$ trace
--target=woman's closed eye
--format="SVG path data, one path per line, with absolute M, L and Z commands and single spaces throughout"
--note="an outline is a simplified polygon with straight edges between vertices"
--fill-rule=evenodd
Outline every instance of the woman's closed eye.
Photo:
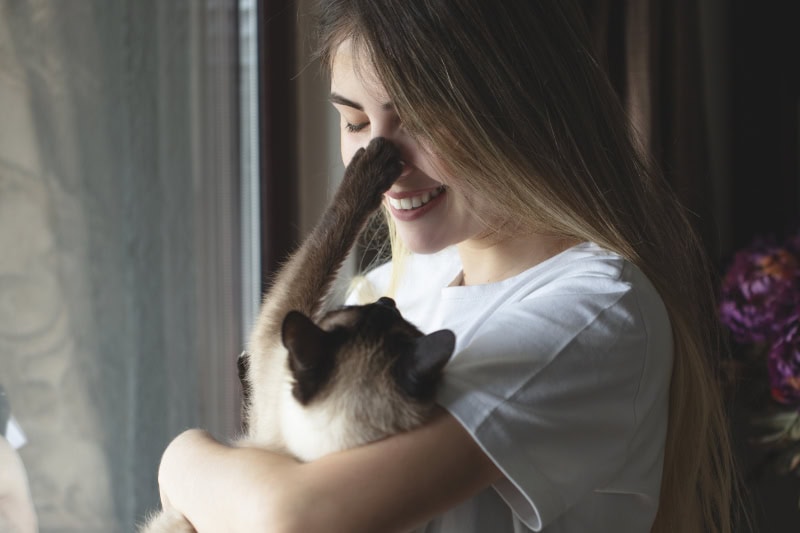
M 370 124 L 369 122 L 355 123 L 355 124 L 345 121 L 345 127 L 344 125 L 345 130 L 351 133 L 356 133 L 360 132 L 366 128 Z

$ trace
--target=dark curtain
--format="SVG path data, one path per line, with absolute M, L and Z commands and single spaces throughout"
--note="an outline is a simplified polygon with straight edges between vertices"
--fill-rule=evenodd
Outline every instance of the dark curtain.
M 694 221 L 713 259 L 723 270 L 733 252 L 759 235 L 780 237 L 797 229 L 800 194 L 798 124 L 800 120 L 800 44 L 794 2 L 728 0 L 581 0 L 593 36 L 598 59 L 605 68 L 645 146 L 649 149 L 686 207 L 694 214 Z M 766 465 L 770 458 L 750 445 L 748 407 L 739 394 L 733 406 L 733 424 L 741 465 L 753 503 L 754 530 L 773 533 L 794 532 L 800 528 L 800 481 L 793 476 L 778 475 Z
M 695 216 L 696 227 L 711 250 L 717 250 L 717 234 L 714 223 L 709 153 L 704 102 L 704 92 L 698 4 L 693 0 L 656 1 L 638 0 L 582 0 L 594 38 L 598 59 L 606 69 L 613 84 L 619 94 L 642 143 L 653 155 L 684 204 Z
M 756 4 L 742 0 L 581 0 L 596 45 L 596 54 L 618 92 L 644 145 L 650 150 L 685 206 L 689 209 L 713 259 L 722 267 L 735 249 L 748 244 L 756 235 L 771 234 L 780 236 L 796 227 L 800 202 L 798 167 L 798 148 L 800 45 L 792 3 L 772 1 Z
M 297 14 L 296 2 L 292 0 L 258 0 L 258 11 L 260 112 L 261 220 L 261 241 L 262 245 L 261 262 L 262 278 L 266 285 L 297 244 L 299 211 L 297 166 L 296 157 L 297 91 L 295 77 Z
M 781 235 L 797 228 L 800 221 L 800 140 L 797 133 L 800 122 L 800 34 L 797 2 L 730 0 L 730 17 L 731 32 L 729 40 L 731 63 L 731 134 L 732 184 L 731 199 L 733 216 L 730 222 L 737 247 L 745 246 L 754 235 L 765 234 Z

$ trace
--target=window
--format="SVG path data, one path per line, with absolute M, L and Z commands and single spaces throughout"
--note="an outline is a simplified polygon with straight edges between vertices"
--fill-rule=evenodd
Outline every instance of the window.
M 239 68 L 255 68 L 252 26 L 254 2 L 230 0 L 192 2 L 74 0 L 70 2 L 0 2 L 0 310 L 0 383 L 7 393 L 12 415 L 28 441 L 18 451 L 27 471 L 41 532 L 131 532 L 134 522 L 157 505 L 156 469 L 165 444 L 185 427 L 202 426 L 221 436 L 231 435 L 238 426 L 238 386 L 235 362 L 257 302 L 252 297 L 258 274 L 257 204 L 242 202 L 242 198 L 257 198 L 257 170 L 253 173 L 255 126 L 240 118 L 238 105 L 254 102 L 246 70 L 240 97 Z

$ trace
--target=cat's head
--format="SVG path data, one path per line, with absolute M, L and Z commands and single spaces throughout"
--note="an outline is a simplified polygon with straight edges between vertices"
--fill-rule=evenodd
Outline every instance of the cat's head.
M 375 303 L 361 306 L 348 306 L 327 313 L 317 324 L 300 312 L 291 312 L 285 318 L 282 329 L 282 340 L 288 351 L 288 366 L 293 379 L 291 392 L 296 402 L 292 415 L 286 417 L 295 428 L 297 441 L 303 432 L 310 439 L 323 433 L 331 441 L 325 445 L 329 448 L 348 448 L 417 426 L 430 414 L 443 369 L 453 353 L 456 338 L 450 330 L 442 330 L 425 335 L 403 318 L 390 298 L 382 298 Z

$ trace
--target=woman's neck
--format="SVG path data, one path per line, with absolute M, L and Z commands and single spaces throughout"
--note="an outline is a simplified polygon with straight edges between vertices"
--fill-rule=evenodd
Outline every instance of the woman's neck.
M 552 236 L 537 234 L 528 234 L 513 236 L 501 236 L 495 235 L 465 241 L 457 245 L 463 269 L 461 280 L 461 285 L 478 285 L 497 282 L 515 276 L 577 244 L 578 240 L 561 236 Z

